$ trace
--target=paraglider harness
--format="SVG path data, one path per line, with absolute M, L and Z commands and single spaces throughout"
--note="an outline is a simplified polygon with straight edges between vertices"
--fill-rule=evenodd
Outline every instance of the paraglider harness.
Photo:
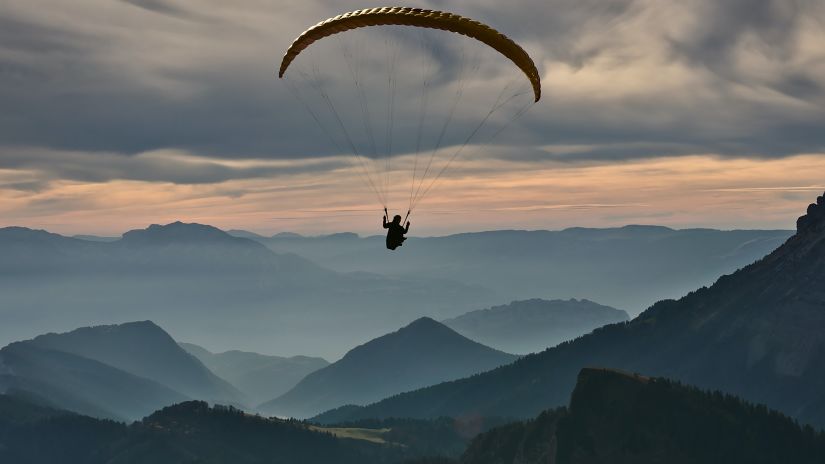
M 387 208 L 385 206 L 384 210 L 385 214 L 384 215 L 383 227 L 388 229 L 386 241 L 386 247 L 390 250 L 394 250 L 398 247 L 403 245 L 403 243 L 407 238 L 403 236 L 409 231 L 409 224 L 407 221 L 411 212 L 409 210 L 404 220 L 397 223 L 396 224 L 395 219 L 391 222 L 389 220 Z M 406 227 L 402 226 L 401 223 L 407 223 Z M 400 215 L 395 217 L 400 219 Z

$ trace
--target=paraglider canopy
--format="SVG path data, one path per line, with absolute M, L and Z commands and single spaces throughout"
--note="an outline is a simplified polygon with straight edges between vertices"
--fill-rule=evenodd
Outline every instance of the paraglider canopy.
M 287 69 L 298 54 L 316 41 L 328 36 L 349 30 L 363 27 L 385 25 L 401 25 L 445 30 L 465 35 L 487 44 L 509 59 L 521 69 L 530 81 L 534 94 L 535 102 L 539 102 L 541 95 L 540 77 L 534 62 L 523 48 L 503 34 L 480 22 L 452 13 L 425 9 L 401 7 L 384 7 L 352 11 L 325 20 L 308 29 L 297 38 L 285 53 L 279 69 L 279 77 L 283 77 Z
M 351 154 L 361 177 L 385 209 L 392 199 L 402 194 L 408 198 L 406 219 L 472 142 L 477 154 L 542 96 L 540 76 L 533 60 L 519 44 L 486 24 L 450 12 L 404 7 L 384 7 L 352 11 L 321 21 L 298 36 L 284 54 L 278 73 L 340 154 Z M 402 187 L 395 179 L 402 175 L 411 177 L 410 187 Z

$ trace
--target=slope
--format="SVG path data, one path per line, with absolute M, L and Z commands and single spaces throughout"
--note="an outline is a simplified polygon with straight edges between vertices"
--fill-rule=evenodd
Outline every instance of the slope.
M 476 437 L 460 459 L 462 464 L 484 464 L 492 462 L 575 464 L 631 464 L 661 463 L 700 464 L 713 462 L 736 463 L 816 463 L 825 460 L 825 435 L 802 428 L 787 417 L 761 406 L 745 403 L 733 396 L 702 391 L 661 378 L 647 378 L 606 369 L 584 369 L 579 375 L 568 409 L 563 408 L 544 412 L 533 420 L 500 427 Z
M 365 404 L 390 395 L 446 380 L 458 378 L 486 370 L 513 361 L 516 356 L 495 350 L 468 339 L 445 326 L 429 318 L 420 318 L 400 330 L 375 339 L 348 352 L 341 360 L 310 374 L 287 393 L 258 407 L 262 412 L 282 416 L 307 417 L 333 407 L 349 404 Z
M 764 256 L 792 235 L 792 231 L 687 229 L 679 230 L 658 226 L 629 225 L 617 228 L 596 229 L 576 227 L 558 231 L 503 230 L 457 234 L 443 237 L 411 237 L 408 243 L 414 252 L 406 252 L 401 267 L 396 256 L 381 251 L 382 236 L 360 238 L 352 233 L 316 237 L 286 236 L 281 235 L 259 240 L 277 252 L 293 252 L 313 260 L 328 268 L 342 272 L 359 270 L 389 275 L 448 279 L 493 290 L 504 301 L 533 297 L 549 299 L 586 298 L 626 310 L 633 316 L 660 299 L 678 297 L 697 287 L 711 283 L 717 278 Z
M 44 399 L 54 406 L 92 416 L 122 420 L 142 417 L 160 407 L 187 399 L 184 395 L 156 382 L 134 375 L 100 362 L 72 354 L 38 347 L 28 342 L 17 342 L 0 349 L 0 391 L 22 391 Z
M 825 427 L 825 399 L 820 395 L 825 386 L 825 285 L 825 198 L 819 197 L 798 222 L 798 232 L 770 255 L 730 275 L 724 276 L 709 288 L 702 288 L 676 301 L 670 300 L 657 303 L 631 322 L 606 326 L 576 340 L 521 359 L 514 363 L 474 377 L 446 383 L 397 396 L 367 407 L 324 416 L 324 420 L 338 420 L 365 417 L 419 417 L 458 416 L 472 412 L 485 415 L 529 417 L 544 409 L 564 404 L 573 388 L 578 370 L 589 365 L 609 366 L 678 380 L 739 395 L 749 401 L 764 403 L 802 421 Z
M 107 243 L 67 238 L 46 232 L 19 228 L 0 228 L 0 256 L 8 257 L 0 262 L 0 344 L 72 327 L 150 319 L 183 339 L 208 338 L 215 347 L 244 346 L 255 352 L 296 352 L 336 357 L 369 335 L 391 331 L 409 313 L 420 314 L 423 307 L 429 315 L 442 319 L 485 304 L 491 300 L 491 292 L 437 279 L 407 279 L 364 273 L 342 273 L 331 271 L 297 255 L 275 253 L 256 241 L 234 237 L 209 225 L 174 223 L 126 232 L 121 239 Z M 387 301 L 396 302 L 388 308 Z
M 293 387 L 308 374 L 329 365 L 327 361 L 321 358 L 304 356 L 282 357 L 236 350 L 219 353 L 213 353 L 197 345 L 182 342 L 180 346 L 203 362 L 210 370 L 236 387 L 248 398 L 251 404 L 258 404 L 285 393 Z
M 587 333 L 594 329 L 608 324 L 627 321 L 629 317 L 625 311 L 598 304 L 588 300 L 549 300 L 534 299 L 513 302 L 509 304 L 471 312 L 441 322 L 467 337 L 489 346 L 509 352 L 526 354 L 543 350 Z
M 41 335 L 28 342 L 42 348 L 66 352 L 98 361 L 132 374 L 158 382 L 191 398 L 197 399 L 238 403 L 244 401 L 243 395 L 227 382 L 214 374 L 195 357 L 186 352 L 174 341 L 170 335 L 151 321 L 144 321 L 120 324 L 80 328 L 70 332 L 58 334 L 54 333 Z
M 191 401 L 164 408 L 131 425 L 96 419 L 29 403 L 18 397 L 0 394 L 0 462 L 27 464 L 147 464 L 203 463 L 208 464 L 289 464 L 293 463 L 322 464 L 330 463 L 387 464 L 399 463 L 434 452 L 458 455 L 469 440 L 455 430 L 453 421 L 388 421 L 379 429 L 359 429 L 383 438 L 369 439 L 356 437 L 355 429 L 325 429 L 294 421 L 260 418 L 226 406 L 210 406 L 203 402 Z

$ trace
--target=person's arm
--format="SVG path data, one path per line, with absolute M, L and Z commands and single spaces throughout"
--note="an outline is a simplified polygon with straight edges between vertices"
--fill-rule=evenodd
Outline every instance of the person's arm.
M 410 223 L 411 222 L 407 221 L 406 226 L 404 232 L 405 234 L 408 233 L 410 227 Z
M 382 224 L 383 228 L 386 229 L 388 228 L 387 216 L 386 215 L 383 217 Z

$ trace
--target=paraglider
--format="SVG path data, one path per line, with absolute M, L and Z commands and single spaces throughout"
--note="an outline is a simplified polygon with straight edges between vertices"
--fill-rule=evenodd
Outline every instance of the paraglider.
M 384 7 L 352 11 L 324 20 L 300 34 L 284 54 L 278 73 L 335 147 L 337 154 L 352 154 L 359 174 L 384 208 L 383 228 L 388 229 L 387 248 L 393 250 L 402 245 L 409 228 L 409 216 L 470 144 L 490 143 L 500 132 L 542 97 L 539 71 L 528 53 L 514 41 L 486 24 L 450 12 L 404 7 Z M 405 228 L 399 215 L 389 222 L 388 204 L 401 188 L 390 177 L 405 171 L 411 173 Z M 354 87 L 341 88 L 346 77 L 351 77 Z M 303 58 L 311 50 L 316 50 L 316 57 Z M 418 155 L 429 151 L 426 163 Z M 293 69 L 303 59 L 305 66 Z M 337 44 L 341 49 L 324 49 Z M 477 92 L 469 98 L 464 95 L 473 91 Z

